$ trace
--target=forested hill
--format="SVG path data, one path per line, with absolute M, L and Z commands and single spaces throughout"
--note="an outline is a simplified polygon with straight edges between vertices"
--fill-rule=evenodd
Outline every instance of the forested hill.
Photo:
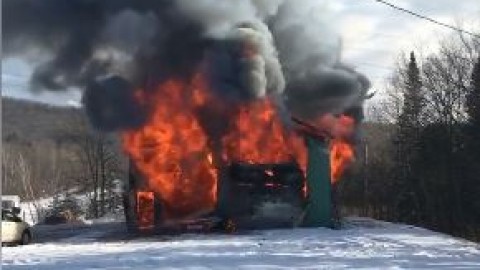
M 26 142 L 38 140 L 61 140 L 70 135 L 72 123 L 77 121 L 83 117 L 83 113 L 81 109 L 72 107 L 62 107 L 22 100 L 6 97 L 2 97 L 2 138 L 3 142 L 20 141 Z

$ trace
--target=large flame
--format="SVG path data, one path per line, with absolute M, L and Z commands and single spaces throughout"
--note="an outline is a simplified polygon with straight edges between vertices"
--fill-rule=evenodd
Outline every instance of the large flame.
M 135 98 L 138 105 L 144 107 L 150 112 L 148 121 L 140 128 L 123 132 L 123 146 L 147 184 L 147 188 L 154 192 L 162 203 L 163 220 L 182 218 L 200 214 L 214 209 L 216 205 L 217 179 L 217 166 L 221 169 L 232 162 L 245 162 L 256 164 L 296 162 L 305 174 L 307 170 L 307 150 L 301 132 L 286 129 L 273 100 L 268 96 L 260 99 L 236 104 L 227 104 L 218 99 L 209 88 L 205 75 L 200 69 L 191 80 L 170 79 L 159 85 L 154 89 L 139 90 L 135 92 Z M 334 139 L 331 145 L 331 163 L 332 181 L 337 181 L 348 164 L 353 158 L 353 150 L 346 141 Z M 351 119 L 346 117 L 337 118 L 332 115 L 324 115 L 314 126 L 315 130 L 318 126 L 323 135 L 329 133 L 335 138 L 342 138 L 341 134 L 348 133 L 353 127 Z M 258 49 L 254 43 L 245 42 L 243 49 L 242 61 L 254 60 L 258 53 Z M 305 182 L 304 194 L 307 193 Z
M 203 213 L 214 209 L 216 205 L 217 179 L 217 166 L 223 166 L 231 162 L 270 163 L 297 162 L 305 174 L 307 169 L 307 150 L 303 138 L 300 134 L 286 129 L 273 101 L 269 98 L 238 104 L 236 109 L 228 111 L 229 126 L 217 142 L 206 133 L 200 122 L 199 112 L 208 107 L 220 108 L 210 93 L 204 75 L 200 71 L 189 81 L 170 79 L 150 91 L 138 90 L 135 94 L 137 103 L 150 109 L 149 119 L 141 128 L 123 132 L 123 146 L 138 170 L 146 180 L 147 188 L 153 191 L 161 199 L 163 218 L 167 220 L 186 217 Z M 353 160 L 354 153 L 352 147 L 345 138 L 352 133 L 354 126 L 353 119 L 345 116 L 339 118 L 326 115 L 318 120 L 314 126 L 334 137 L 331 141 L 331 182 L 337 182 L 346 168 Z
M 163 205 L 163 214 L 165 218 L 176 218 L 213 209 L 216 201 L 217 172 L 212 159 L 212 153 L 209 148 L 207 137 L 195 115 L 195 110 L 204 104 L 206 97 L 206 85 L 200 76 L 196 76 L 192 81 L 188 83 L 173 79 L 159 85 L 155 91 L 148 92 L 146 99 L 152 106 L 152 111 L 149 119 L 146 124 L 139 129 L 123 132 L 123 145 L 125 150 L 133 160 L 137 168 L 146 179 L 149 187 L 161 198 Z
M 236 161 L 254 163 L 277 163 L 297 161 L 303 170 L 306 171 L 306 148 L 301 137 L 285 129 L 273 101 L 267 98 L 250 102 L 238 104 L 231 117 L 230 125 L 221 138 L 221 147 L 211 145 L 207 133 L 203 130 L 198 117 L 198 111 L 207 106 L 212 106 L 213 97 L 208 95 L 208 87 L 200 71 L 191 82 L 172 79 L 161 84 L 152 91 L 136 91 L 136 101 L 143 106 L 152 107 L 148 121 L 141 128 L 123 132 L 123 146 L 138 170 L 147 181 L 147 186 L 159 196 L 163 204 L 163 214 L 165 219 L 180 218 L 211 210 L 215 207 L 216 201 L 217 173 L 214 161 L 220 158 L 225 165 Z
M 242 105 L 227 134 L 223 139 L 224 157 L 230 161 L 243 161 L 251 163 L 274 163 L 287 162 L 293 160 L 292 153 L 287 142 L 286 137 L 287 133 L 272 101 L 268 99 L 263 99 Z

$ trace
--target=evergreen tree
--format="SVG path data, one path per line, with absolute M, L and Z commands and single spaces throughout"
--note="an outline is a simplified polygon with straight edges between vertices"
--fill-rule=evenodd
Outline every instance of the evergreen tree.
M 472 74 L 471 87 L 469 92 L 467 96 L 467 110 L 469 117 L 469 121 L 471 125 L 475 128 L 478 133 L 480 133 L 480 55 L 474 67 Z
M 420 75 L 420 71 L 417 65 L 415 56 L 413 51 L 410 55 L 410 61 L 407 68 L 404 90 L 404 94 L 403 109 L 399 121 L 400 128 L 412 132 L 420 128 L 420 115 L 422 110 L 423 100 L 423 96 L 421 90 L 422 85 Z
M 466 145 L 470 155 L 474 164 L 480 162 L 480 55 L 474 67 L 472 72 L 470 88 L 466 97 L 466 110 L 469 116 L 468 121 L 468 132 Z M 473 167 L 478 167 L 474 165 Z
M 469 217 L 471 223 L 477 224 L 480 223 L 480 201 L 478 198 L 478 194 L 480 191 L 480 185 L 478 175 L 480 175 L 480 169 L 477 164 L 480 164 L 480 55 L 473 69 L 471 80 L 471 86 L 468 93 L 466 103 L 466 108 L 469 118 L 468 127 L 465 156 L 467 157 L 464 159 L 469 161 L 468 165 L 469 169 L 469 176 L 464 179 L 465 184 L 469 187 L 465 197 L 469 199 L 469 203 L 465 206 L 469 212 L 474 214 Z
M 396 198 L 395 207 L 399 220 L 414 223 L 419 220 L 422 210 L 423 203 L 419 199 L 423 196 L 419 196 L 418 191 L 420 190 L 419 186 L 418 173 L 414 172 L 417 166 L 421 126 L 421 117 L 423 102 L 422 86 L 420 73 L 414 53 L 411 51 L 410 60 L 405 71 L 405 76 L 402 83 L 403 101 L 402 111 L 399 116 L 397 129 L 396 142 L 396 162 L 397 166 L 395 172 L 397 187 L 400 195 Z

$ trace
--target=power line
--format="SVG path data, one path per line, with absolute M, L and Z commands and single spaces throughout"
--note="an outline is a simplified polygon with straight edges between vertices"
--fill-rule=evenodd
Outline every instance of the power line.
M 395 5 L 386 1 L 382 0 L 373 0 L 375 1 L 382 4 L 386 5 L 392 8 L 409 14 L 416 17 L 436 24 L 457 31 L 461 33 L 467 34 L 471 36 L 476 38 L 480 38 L 480 35 L 451 25 L 441 22 L 426 16 Z

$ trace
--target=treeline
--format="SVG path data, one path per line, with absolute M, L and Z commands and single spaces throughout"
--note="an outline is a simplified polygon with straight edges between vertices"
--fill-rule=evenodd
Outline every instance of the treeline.
M 61 215 L 74 213 L 84 215 L 88 218 L 97 218 L 116 211 L 121 207 L 121 199 L 118 190 L 126 175 L 126 162 L 120 151 L 117 138 L 113 135 L 93 131 L 88 124 L 86 118 L 80 109 L 57 107 L 4 98 L 3 103 L 2 156 L 2 193 L 9 195 L 19 195 L 23 201 L 31 201 L 32 209 L 24 209 L 37 218 L 36 222 L 41 221 L 47 214 Z M 42 198 L 53 198 L 53 204 L 47 209 L 36 201 Z M 87 199 L 75 201 L 79 196 Z M 77 209 L 84 208 L 80 213 Z
M 371 113 L 375 123 L 367 124 L 364 139 L 359 148 L 357 165 L 341 184 L 343 203 L 350 211 L 355 208 L 362 214 L 391 221 L 412 224 L 472 239 L 480 239 L 480 40 L 458 35 L 440 43 L 438 51 L 424 55 L 412 52 L 400 62 L 390 81 L 387 97 L 373 107 Z

